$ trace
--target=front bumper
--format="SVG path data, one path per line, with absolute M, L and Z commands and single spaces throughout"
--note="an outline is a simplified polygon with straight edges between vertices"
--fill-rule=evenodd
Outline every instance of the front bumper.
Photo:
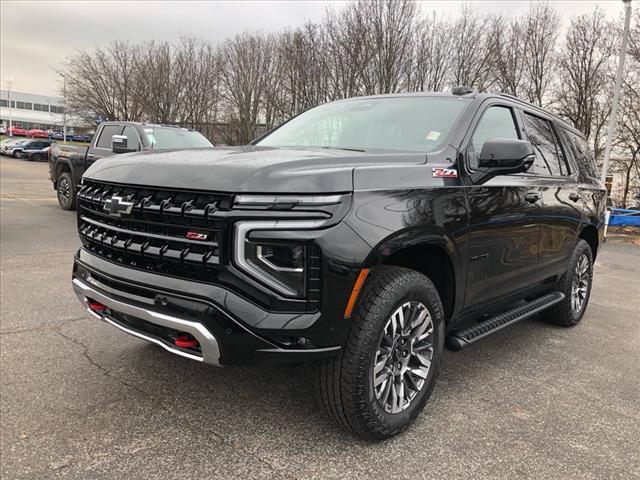
M 172 353 L 211 365 L 242 365 L 271 360 L 280 361 L 301 361 L 333 356 L 341 349 L 339 345 L 318 345 L 311 343 L 296 343 L 295 339 L 304 339 L 306 331 L 317 331 L 322 316 L 318 314 L 268 312 L 222 287 L 177 279 L 124 267 L 97 257 L 81 248 L 75 260 L 72 283 L 75 293 L 91 315 L 125 332 L 158 345 Z M 198 341 L 198 348 L 181 348 L 172 340 L 181 333 L 187 333 Z M 109 308 L 101 313 L 88 308 L 91 302 L 98 302 Z M 282 339 L 293 339 L 287 345 Z

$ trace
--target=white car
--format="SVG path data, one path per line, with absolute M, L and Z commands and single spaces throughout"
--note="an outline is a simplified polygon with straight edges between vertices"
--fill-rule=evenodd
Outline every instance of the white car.
M 16 157 L 19 151 L 21 152 L 23 145 L 30 141 L 27 139 L 11 139 L 3 142 L 0 148 L 0 154 L 10 156 Z

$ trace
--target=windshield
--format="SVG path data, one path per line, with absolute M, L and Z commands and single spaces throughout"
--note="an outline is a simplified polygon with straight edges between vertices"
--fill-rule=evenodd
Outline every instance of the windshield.
M 441 145 L 467 104 L 468 100 L 460 98 L 411 96 L 389 98 L 359 99 L 329 103 L 304 112 L 259 141 L 256 145 L 286 147 L 312 147 L 357 150 L 389 150 L 396 151 L 429 152 L 437 150 Z
M 158 127 L 144 127 L 144 130 L 150 144 L 153 149 L 175 149 L 198 148 L 206 148 L 213 147 L 213 144 L 197 131 L 178 128 Z

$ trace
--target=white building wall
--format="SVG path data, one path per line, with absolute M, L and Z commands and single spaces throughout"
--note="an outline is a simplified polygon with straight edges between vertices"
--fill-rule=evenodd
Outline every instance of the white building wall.
M 11 91 L 11 107 L 9 104 L 9 94 L 8 90 L 0 90 L 0 122 L 3 126 L 8 127 L 10 117 L 14 126 L 29 129 L 33 128 L 61 130 L 64 122 L 64 117 L 61 99 L 51 96 Z M 83 124 L 77 119 L 67 115 L 67 123 L 68 127 L 78 127 Z

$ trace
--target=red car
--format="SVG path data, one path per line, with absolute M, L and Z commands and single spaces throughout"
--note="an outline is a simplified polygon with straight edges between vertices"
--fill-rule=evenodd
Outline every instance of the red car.
M 49 137 L 48 133 L 45 131 L 38 129 L 33 129 L 28 131 L 28 133 L 30 137 L 35 138 L 43 138 L 48 139 Z
M 28 134 L 28 131 L 24 129 L 17 127 L 13 127 L 9 129 L 7 129 L 6 135 L 9 136 L 25 136 L 25 138 Z

